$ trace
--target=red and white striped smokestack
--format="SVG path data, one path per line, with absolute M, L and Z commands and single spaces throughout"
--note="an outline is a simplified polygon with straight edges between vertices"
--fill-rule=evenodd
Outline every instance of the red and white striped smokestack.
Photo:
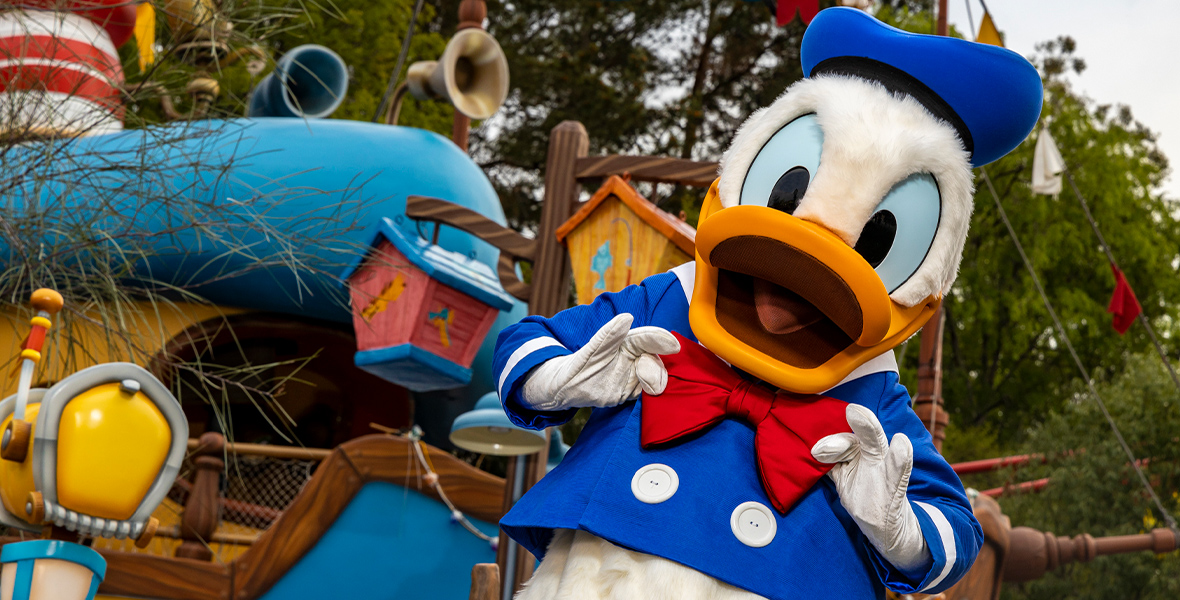
M 132 37 L 136 16 L 136 0 L 24 0 L 0 2 L 0 131 L 21 137 L 40 137 L 56 135 L 94 135 L 122 130 L 124 111 L 119 90 L 125 80 L 116 49 Z

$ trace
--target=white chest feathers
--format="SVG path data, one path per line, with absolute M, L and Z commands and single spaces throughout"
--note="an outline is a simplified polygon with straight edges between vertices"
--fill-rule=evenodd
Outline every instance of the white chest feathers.
M 677 563 L 657 557 L 623 549 L 587 532 L 560 529 L 555 531 L 544 560 L 526 587 L 516 596 L 518 600 L 766 600 L 760 596 L 741 590 Z

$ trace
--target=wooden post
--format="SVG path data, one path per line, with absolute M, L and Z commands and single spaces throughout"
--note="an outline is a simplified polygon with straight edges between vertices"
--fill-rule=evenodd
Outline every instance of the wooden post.
M 536 559 L 527 550 L 511 541 L 501 529 L 497 557 L 498 573 L 502 574 L 501 585 L 506 585 L 511 581 L 513 589 L 506 591 L 506 597 L 513 597 L 529 579 L 533 572 Z M 506 513 L 514 504 L 518 498 L 514 493 L 515 483 L 517 479 L 519 462 L 523 462 L 523 470 L 520 493 L 521 496 L 545 474 L 548 450 L 548 443 L 544 451 L 526 457 L 524 461 L 518 461 L 516 457 L 511 457 L 506 471 L 503 509 Z M 510 561 L 509 552 L 514 549 L 515 556 Z M 547 440 L 551 433 L 546 431 Z
M 941 307 L 920 332 L 918 378 L 918 389 L 913 402 L 914 411 L 930 431 L 936 448 L 940 453 L 945 436 L 945 428 L 949 421 L 948 415 L 943 408 L 941 380 L 943 326 L 944 321 Z
M 180 527 L 180 537 L 184 540 L 175 553 L 176 557 L 205 561 L 211 561 L 214 555 L 207 545 L 219 523 L 219 481 L 225 465 L 223 458 L 225 447 L 225 439 L 220 433 L 208 432 L 201 436 L 196 450 L 195 473 L 192 488 L 186 503 Z
M 1101 556 L 1149 551 L 1160 555 L 1180 548 L 1180 538 L 1170 530 L 1161 528 L 1142 534 L 1096 538 L 1084 533 L 1071 538 L 1026 527 L 1012 527 L 996 500 L 980 495 L 973 500 L 974 514 L 981 525 L 985 543 L 969 572 L 957 583 L 938 597 L 947 600 L 998 600 L 1004 582 L 1017 583 L 1035 580 L 1054 570 L 1072 562 L 1087 562 Z
M 537 235 L 537 250 L 533 268 L 529 313 L 549 317 L 566 308 L 569 302 L 570 274 L 567 249 L 556 238 L 556 230 L 573 214 L 580 190 L 576 175 L 577 159 L 588 155 L 589 137 L 583 125 L 575 121 L 563 121 L 551 131 L 545 175 L 545 184 L 541 220 Z M 526 550 L 518 546 L 512 574 L 508 572 L 508 537 L 501 532 L 497 562 L 504 580 L 513 582 L 513 595 L 532 575 L 535 560 Z M 542 451 L 527 457 L 525 462 L 522 493 L 532 487 L 545 474 L 548 451 L 547 443 Z M 516 461 L 510 461 L 506 477 L 505 510 L 509 509 L 515 501 L 513 497 L 513 483 L 516 472 Z
M 501 530 L 497 555 L 497 572 L 502 574 L 501 587 L 512 585 L 510 589 L 503 590 L 503 595 L 508 598 L 512 598 L 532 574 L 532 564 L 535 560 L 530 553 L 518 545 Z M 508 512 L 526 489 L 524 485 L 530 483 L 527 473 L 531 470 L 528 464 L 530 459 L 535 459 L 537 455 L 526 457 L 510 457 L 506 471 L 503 504 L 503 512 Z M 525 473 L 521 473 L 523 467 Z M 518 480 L 520 485 L 518 490 Z
M 1010 537 L 1011 541 L 1008 559 L 1003 568 L 1003 579 L 1007 582 L 1024 582 L 1039 578 L 1047 572 L 1073 562 L 1087 562 L 1099 556 L 1150 551 L 1156 554 L 1163 554 L 1177 549 L 1180 545 L 1176 535 L 1169 529 L 1159 528 L 1143 534 L 1096 538 L 1087 533 L 1072 537 L 1056 536 L 1051 532 L 1043 532 L 1026 527 L 1016 527 L 1011 530 Z
M 570 275 L 568 251 L 556 238 L 556 231 L 573 213 L 580 191 L 576 176 L 576 160 L 587 155 L 589 147 L 589 138 L 584 126 L 576 121 L 563 121 L 551 131 L 545 174 L 545 185 L 541 218 L 537 234 L 538 250 L 532 273 L 532 293 L 529 313 L 549 317 L 567 307 L 569 299 Z
M 947 0 L 939 0 L 937 15 L 937 35 L 944 36 L 948 36 L 948 23 L 947 18 L 948 4 Z
M 496 564 L 481 563 L 475 565 L 472 570 L 472 582 L 469 594 L 469 600 L 501 600 L 499 568 Z
M 463 0 L 458 8 L 459 22 L 457 30 L 462 30 L 472 28 L 483 29 L 483 22 L 487 15 L 487 8 L 484 0 Z M 464 152 L 468 152 L 468 142 L 470 122 L 470 118 L 455 109 L 453 119 L 453 129 L 452 138 L 455 144 Z

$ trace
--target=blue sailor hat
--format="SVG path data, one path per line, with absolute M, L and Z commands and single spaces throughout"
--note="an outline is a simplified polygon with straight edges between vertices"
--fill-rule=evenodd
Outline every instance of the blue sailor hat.
M 801 60 L 805 77 L 827 74 L 849 75 L 879 82 L 892 92 L 910 95 L 936 116 L 954 127 L 970 156 L 972 167 L 985 165 L 1000 158 L 1019 145 L 1034 127 L 1042 109 L 1043 89 L 1038 71 L 1019 54 L 1000 47 L 948 37 L 907 33 L 885 24 L 858 9 L 837 7 L 821 11 L 807 28 L 801 46 Z

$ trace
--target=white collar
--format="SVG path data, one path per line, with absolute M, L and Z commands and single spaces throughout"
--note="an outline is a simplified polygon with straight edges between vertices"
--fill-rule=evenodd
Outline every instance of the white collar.
M 884 372 L 899 372 L 894 351 L 890 349 L 862 364 L 829 390 L 849 382 L 872 374 Z M 671 269 L 670 272 L 676 275 L 683 289 L 687 300 L 690 304 L 695 284 L 695 261 L 691 261 Z
M 889 372 L 898 373 L 898 367 L 893 349 L 889 349 L 883 353 L 865 362 L 855 369 L 835 386 L 820 393 L 825 393 L 831 389 L 852 381 L 876 373 Z

